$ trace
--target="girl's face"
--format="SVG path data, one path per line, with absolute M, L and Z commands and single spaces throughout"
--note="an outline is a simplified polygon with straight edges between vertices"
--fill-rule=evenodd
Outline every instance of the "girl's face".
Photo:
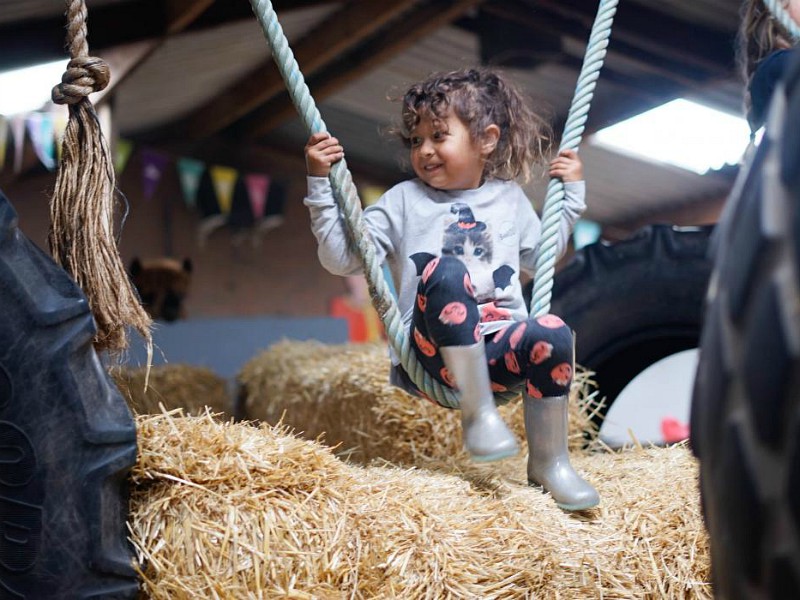
M 484 168 L 486 146 L 473 140 L 467 127 L 457 116 L 450 113 L 442 118 L 423 117 L 410 136 L 410 158 L 413 170 L 420 179 L 430 186 L 442 190 L 460 190 L 480 187 Z

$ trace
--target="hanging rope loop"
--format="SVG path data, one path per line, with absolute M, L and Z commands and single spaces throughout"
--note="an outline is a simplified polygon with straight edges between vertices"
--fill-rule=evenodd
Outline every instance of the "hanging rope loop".
M 52 89 L 52 100 L 57 104 L 74 104 L 87 97 L 92 93 L 100 91 L 106 88 L 110 80 L 110 69 L 106 62 L 96 57 L 80 57 L 70 60 L 62 77 L 62 82 Z

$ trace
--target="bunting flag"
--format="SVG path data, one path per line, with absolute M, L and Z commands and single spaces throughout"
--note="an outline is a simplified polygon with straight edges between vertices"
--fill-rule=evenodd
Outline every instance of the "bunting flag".
M 223 215 L 227 215 L 230 211 L 233 199 L 234 186 L 238 177 L 238 171 L 234 168 L 216 165 L 209 169 L 217 199 L 218 205 Z
M 32 143 L 35 152 L 42 164 L 49 170 L 53 170 L 56 166 L 55 157 L 54 129 L 52 116 L 46 112 L 32 112 L 27 115 L 26 122 L 28 133 Z
M 8 138 L 8 124 L 6 118 L 0 114 L 0 170 L 2 170 L 5 162 L 6 150 Z
M 63 110 L 55 110 L 50 113 L 52 115 L 57 161 L 60 162 L 61 158 L 63 140 L 68 122 L 68 109 L 62 105 L 56 105 L 56 107 Z
M 575 224 L 573 228 L 573 241 L 576 251 L 588 245 L 598 241 L 602 232 L 602 228 L 600 224 L 590 220 L 584 219 L 579 219 Z
M 170 160 L 166 154 L 150 149 L 143 149 L 141 152 L 143 181 L 143 196 L 145 200 L 151 199 L 163 174 L 163 172 Z
M 25 116 L 22 114 L 17 114 L 11 118 L 10 126 L 14 139 L 14 172 L 18 173 L 22 170 L 22 165 L 25 136 Z
M 120 175 L 124 170 L 133 151 L 134 145 L 130 140 L 119 138 L 115 142 L 114 159 L 114 168 L 117 175 Z
M 386 188 L 373 185 L 364 185 L 360 187 L 360 197 L 365 208 L 373 204 L 386 192 Z
M 245 183 L 247 188 L 250 205 L 253 217 L 258 222 L 264 215 L 270 184 L 270 178 L 268 175 L 251 173 L 245 176 Z
M 180 158 L 177 162 L 177 168 L 181 187 L 185 204 L 190 207 L 195 207 L 197 203 L 197 196 L 200 184 L 201 178 L 205 170 L 205 163 L 196 159 L 188 158 Z

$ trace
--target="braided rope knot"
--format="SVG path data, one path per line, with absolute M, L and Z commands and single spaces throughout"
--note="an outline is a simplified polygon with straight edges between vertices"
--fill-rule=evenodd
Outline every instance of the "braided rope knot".
M 94 57 L 80 57 L 70 60 L 62 77 L 62 82 L 54 87 L 52 91 L 52 100 L 57 104 L 74 104 L 79 102 L 90 94 L 104 89 L 110 81 L 110 70 L 108 64 L 100 58 Z

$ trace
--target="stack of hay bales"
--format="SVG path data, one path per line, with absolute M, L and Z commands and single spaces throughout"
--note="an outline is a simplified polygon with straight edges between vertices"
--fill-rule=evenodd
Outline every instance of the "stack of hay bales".
M 412 396 L 389 384 L 390 359 L 385 343 L 328 345 L 312 341 L 284 341 L 274 345 L 247 363 L 239 374 L 239 380 L 246 418 L 255 419 L 272 424 L 283 422 L 310 440 L 319 438 L 353 461 L 365 464 L 375 459 L 382 459 L 398 465 L 418 465 L 423 461 L 449 460 L 463 454 L 459 412 L 443 408 L 428 401 Z M 573 389 L 570 419 L 570 447 L 577 449 L 586 444 L 586 433 L 593 433 L 596 429 L 591 417 L 599 404 L 587 389 L 592 384 L 588 373 L 578 371 Z M 521 402 L 514 401 L 500 408 L 501 414 L 524 445 L 524 429 Z
M 577 467 L 588 474 L 602 496 L 601 507 L 579 515 L 561 512 L 547 495 L 517 483 L 524 478 L 525 456 L 504 461 L 503 467 L 465 464 L 463 471 L 355 465 L 337 459 L 327 447 L 289 434 L 284 428 L 217 422 L 209 417 L 180 417 L 164 414 L 138 418 L 141 458 L 133 473 L 131 536 L 139 557 L 144 593 L 148 598 L 285 598 L 711 598 L 708 545 L 699 509 L 696 462 L 685 447 L 578 455 L 573 458 Z
M 181 364 L 154 365 L 150 370 L 147 391 L 145 388 L 146 368 L 112 367 L 109 373 L 134 414 L 156 414 L 178 408 L 183 409 L 187 415 L 201 415 L 207 410 L 224 420 L 233 416 L 233 409 L 226 381 L 207 368 Z

